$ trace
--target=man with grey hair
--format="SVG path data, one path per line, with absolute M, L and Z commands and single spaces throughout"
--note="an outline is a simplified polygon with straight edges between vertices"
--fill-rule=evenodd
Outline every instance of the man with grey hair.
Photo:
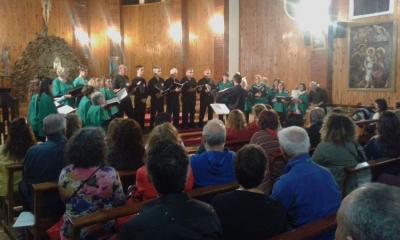
M 306 131 L 302 128 L 294 126 L 281 130 L 278 134 L 279 143 L 284 154 L 288 161 L 283 174 L 273 186 L 272 194 L 272 198 L 281 202 L 286 209 L 288 222 L 293 227 L 298 227 L 305 224 L 328 216 L 335 213 L 339 207 L 341 199 L 341 194 L 337 185 L 332 175 L 327 169 L 323 168 L 312 161 L 308 153 L 310 145 L 309 138 Z M 333 236 L 333 231 L 328 235 Z
M 235 153 L 226 149 L 225 150 L 226 132 L 225 126 L 221 120 L 211 120 L 204 126 L 202 135 L 203 143 L 206 151 L 202 153 L 193 155 L 191 158 L 191 165 L 195 181 L 195 187 L 202 187 L 229 183 L 235 181 L 234 165 Z
M 382 240 L 392 240 L 399 239 L 400 233 L 400 189 L 397 187 L 376 183 L 368 183 L 352 192 L 344 198 L 338 212 L 337 219 L 336 239 L 339 240 L 373 240 L 377 239 Z
M 170 76 L 165 82 L 165 88 L 169 90 L 166 96 L 167 113 L 171 116 L 172 114 L 173 123 L 176 128 L 180 127 L 179 126 L 179 119 L 180 107 L 179 96 L 181 92 L 181 84 L 180 84 L 178 79 L 177 78 L 178 73 L 178 69 L 174 67 L 170 70 Z
M 43 119 L 43 128 L 48 140 L 41 144 L 32 146 L 27 152 L 25 158 L 23 166 L 23 178 L 20 184 L 20 191 L 22 198 L 24 209 L 29 210 L 33 210 L 33 199 L 32 184 L 35 184 L 45 182 L 53 182 L 58 181 L 58 178 L 62 169 L 65 165 L 64 158 L 64 150 L 67 140 L 65 136 L 66 126 L 66 119 L 64 115 L 60 114 L 52 114 Z M 64 210 L 59 204 L 57 196 L 49 196 L 47 200 L 48 204 L 43 205 L 50 211 L 55 212 Z

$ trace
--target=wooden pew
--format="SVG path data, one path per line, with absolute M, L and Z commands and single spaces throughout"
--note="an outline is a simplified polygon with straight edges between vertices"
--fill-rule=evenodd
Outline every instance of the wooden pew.
M 57 182 L 43 182 L 45 183 L 34 184 L 32 185 L 34 194 L 34 209 L 35 223 L 34 227 L 30 231 L 35 239 L 41 239 L 46 238 L 47 235 L 45 231 L 59 221 L 61 216 L 54 216 L 44 217 L 42 214 L 42 209 L 46 206 L 41 206 L 44 201 L 44 196 L 49 193 L 58 192 L 58 186 Z
M 356 175 L 358 173 L 364 170 L 371 169 L 371 173 L 373 174 L 378 170 L 384 167 L 388 167 L 388 166 L 396 164 L 400 164 L 400 157 L 396 158 L 386 159 L 371 160 L 363 163 L 360 163 L 353 167 L 347 168 L 345 168 L 345 175 L 343 185 L 343 191 L 342 195 L 344 198 L 347 192 L 346 191 L 348 188 L 349 183 L 352 177 Z
M 4 231 L 11 239 L 15 239 L 11 232 L 11 229 L 14 222 L 15 212 L 19 210 L 22 210 L 22 206 L 18 206 L 18 196 L 14 191 L 14 179 L 15 173 L 20 172 L 22 172 L 23 166 L 22 164 L 13 164 L 6 167 L 7 175 L 8 175 L 7 180 L 7 194 L 4 200 L 5 208 L 5 217 L 3 227 Z
M 336 219 L 336 214 L 324 218 L 313 222 L 309 223 L 297 228 L 287 232 L 283 233 L 272 238 L 270 239 L 275 240 L 303 240 L 310 239 L 314 237 L 316 237 L 322 234 L 335 229 L 337 224 Z
M 236 152 L 245 145 L 249 143 L 250 140 L 248 139 L 243 139 L 245 140 L 239 139 L 238 140 L 227 142 L 225 145 L 225 147 L 232 151 Z
M 197 138 L 202 136 L 202 131 L 200 130 L 201 131 L 197 131 L 189 132 L 179 133 L 179 136 L 182 140 L 187 139 L 193 138 Z
M 73 232 L 73 240 L 79 240 L 80 234 L 81 229 L 88 226 L 115 219 L 122 217 L 129 216 L 138 213 L 141 208 L 147 201 L 135 203 L 115 208 L 102 211 L 99 211 L 95 213 L 86 215 L 72 220 Z M 193 198 L 197 198 L 228 191 L 236 189 L 240 186 L 236 183 L 230 183 L 228 184 L 219 185 L 215 186 L 193 189 L 187 193 Z

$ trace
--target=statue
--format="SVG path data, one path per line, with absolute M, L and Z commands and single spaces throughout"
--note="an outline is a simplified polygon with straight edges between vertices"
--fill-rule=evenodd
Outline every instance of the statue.
M 2 51 L 1 55 L 2 69 L 2 75 L 4 76 L 8 76 L 9 74 L 9 69 L 10 61 L 9 50 L 6 46 Z

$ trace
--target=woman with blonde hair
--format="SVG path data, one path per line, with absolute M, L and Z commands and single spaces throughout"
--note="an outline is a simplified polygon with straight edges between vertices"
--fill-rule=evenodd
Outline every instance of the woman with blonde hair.
M 163 124 L 156 126 L 151 132 L 148 139 L 146 148 L 146 152 L 149 152 L 156 143 L 160 141 L 171 141 L 177 144 L 183 145 L 182 140 L 181 140 L 175 127 L 170 123 L 163 123 Z M 136 175 L 136 185 L 133 194 L 133 196 L 136 201 L 140 201 L 152 199 L 157 197 L 157 192 L 152 184 L 149 180 L 149 178 L 146 166 L 144 165 L 137 170 Z M 185 191 L 192 190 L 194 183 L 194 179 L 192 171 L 189 164 L 188 176 L 185 187 Z M 146 162 L 143 163 L 146 164 Z
M 241 110 L 235 109 L 230 112 L 227 119 L 226 126 L 227 133 L 226 136 L 226 142 L 228 142 L 238 140 L 248 140 L 251 138 L 251 134 L 249 130 L 248 132 L 245 116 L 243 112 Z
M 334 177 L 339 187 L 342 189 L 345 175 L 344 169 L 347 167 L 352 167 L 361 162 L 365 161 L 365 153 L 364 155 L 362 149 L 356 142 L 356 131 L 354 122 L 347 116 L 340 114 L 332 113 L 326 117 L 320 130 L 321 136 L 321 140 L 314 152 L 312 158 L 316 163 L 330 170 Z M 352 189 L 345 189 L 346 191 Z

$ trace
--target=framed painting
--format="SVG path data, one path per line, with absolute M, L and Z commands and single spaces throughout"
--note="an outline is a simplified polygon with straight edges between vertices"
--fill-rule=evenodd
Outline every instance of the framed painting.
M 382 23 L 360 24 L 353 24 L 349 26 L 348 43 L 349 74 L 348 87 L 351 90 L 361 90 L 394 91 L 395 71 L 396 43 L 396 27 L 394 22 L 384 22 Z

